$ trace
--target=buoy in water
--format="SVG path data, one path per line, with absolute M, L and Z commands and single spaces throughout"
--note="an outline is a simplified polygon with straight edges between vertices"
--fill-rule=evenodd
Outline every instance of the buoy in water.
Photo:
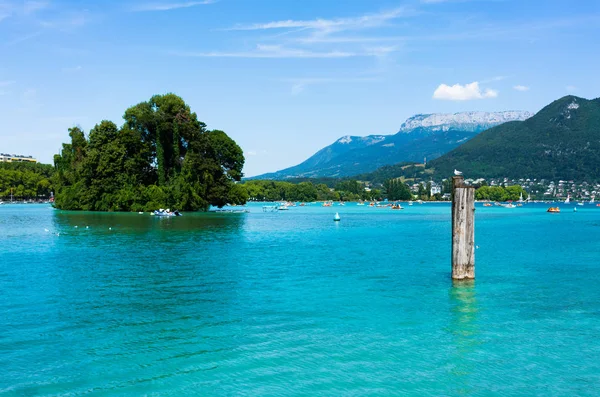
M 340 214 L 336 212 L 336 213 L 334 217 L 334 221 L 337 222 L 341 220 L 341 219 L 339 215 Z

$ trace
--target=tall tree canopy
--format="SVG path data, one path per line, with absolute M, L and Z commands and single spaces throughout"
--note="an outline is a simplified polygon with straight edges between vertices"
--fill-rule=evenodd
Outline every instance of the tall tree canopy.
M 102 121 L 91 130 L 86 138 L 84 132 L 78 127 L 70 128 L 71 143 L 64 144 L 60 154 L 55 155 L 55 205 L 62 209 L 108 211 L 145 211 L 168 207 L 183 210 L 206 210 L 211 205 L 222 207 L 227 204 L 244 204 L 247 199 L 246 191 L 235 184 L 243 177 L 244 158 L 242 149 L 221 130 L 208 130 L 206 126 L 180 97 L 173 94 L 154 95 L 149 101 L 140 103 L 126 110 L 124 116 L 125 123 L 120 128 L 111 121 Z

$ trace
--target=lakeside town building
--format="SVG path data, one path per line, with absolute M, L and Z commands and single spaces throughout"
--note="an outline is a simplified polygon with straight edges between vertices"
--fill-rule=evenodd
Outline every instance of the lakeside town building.
M 0 153 L 0 162 L 5 162 L 9 163 L 16 162 L 28 162 L 37 163 L 37 159 L 36 159 L 31 156 L 27 156 L 14 154 Z

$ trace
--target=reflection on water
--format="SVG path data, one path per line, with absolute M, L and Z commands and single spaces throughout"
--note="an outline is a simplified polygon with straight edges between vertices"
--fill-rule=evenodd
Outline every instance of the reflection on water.
M 81 228 L 96 229 L 100 231 L 119 228 L 123 230 L 145 232 L 155 230 L 186 231 L 200 231 L 204 229 L 217 229 L 229 232 L 241 228 L 246 220 L 246 214 L 187 213 L 181 217 L 158 217 L 152 216 L 147 213 L 140 214 L 134 213 L 109 213 L 62 211 L 55 211 L 53 218 L 55 226 L 64 232 L 76 227 Z
M 453 381 L 456 393 L 462 395 L 471 395 L 474 391 L 470 385 L 471 375 L 474 373 L 476 360 L 473 356 L 479 344 L 478 313 L 479 309 L 476 297 L 476 293 L 474 280 L 453 280 L 453 285 L 449 290 L 451 316 L 450 325 L 450 332 L 452 336 L 453 350 L 453 355 L 450 359 L 451 366 L 450 369 L 451 378 Z
M 187 214 L 182 217 L 156 218 L 147 214 L 121 214 L 68 212 L 56 211 L 53 217 L 54 227 L 60 235 L 55 241 L 60 257 L 55 260 L 56 265 L 46 268 L 47 273 L 44 278 L 53 280 L 53 296 L 57 297 L 53 313 L 59 317 L 51 319 L 52 323 L 70 324 L 74 328 L 106 337 L 106 341 L 99 339 L 90 355 L 97 358 L 109 355 L 116 342 L 109 337 L 117 332 L 117 342 L 133 347 L 129 355 L 142 360 L 158 340 L 182 342 L 184 352 L 214 348 L 205 340 L 204 328 L 227 322 L 236 306 L 239 283 L 238 262 L 241 256 L 236 250 L 244 232 L 245 214 Z M 164 351 L 157 360 L 169 357 L 170 352 Z M 97 365 L 95 358 L 88 365 Z M 73 339 L 73 344 L 85 342 Z

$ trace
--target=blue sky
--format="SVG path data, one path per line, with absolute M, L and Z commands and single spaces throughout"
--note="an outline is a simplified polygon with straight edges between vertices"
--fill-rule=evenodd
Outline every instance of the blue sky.
M 600 97 L 600 1 L 526 0 L 378 0 L 221 0 L 217 1 L 163 0 L 116 1 L 0 0 L 0 152 L 28 154 L 48 163 L 68 136 L 67 128 L 78 124 L 87 131 L 104 118 L 121 124 L 123 110 L 158 93 L 173 92 L 183 97 L 209 128 L 225 130 L 246 152 L 245 174 L 250 176 L 295 165 L 343 135 L 393 134 L 405 119 L 416 113 L 451 112 L 470 110 L 536 110 L 567 93 L 589 98 Z

